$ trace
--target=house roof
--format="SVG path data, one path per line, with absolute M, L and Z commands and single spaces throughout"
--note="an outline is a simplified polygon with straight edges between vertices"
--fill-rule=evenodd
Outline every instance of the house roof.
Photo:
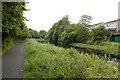
M 118 21 L 120 21 L 120 19 L 116 19 L 118 20 L 114 20 L 112 21 L 106 22 L 106 24 Z
M 95 24 L 91 25 L 93 26 L 96 26 L 102 24 L 108 24 L 113 22 L 120 21 L 120 19 L 116 19 L 118 20 L 114 20 L 107 22 L 102 22 Z
M 110 34 L 112 35 L 120 35 L 120 29 L 119 31 L 115 31 Z
M 102 24 L 104 24 L 104 22 L 102 22 L 98 23 L 91 26 L 96 26 Z

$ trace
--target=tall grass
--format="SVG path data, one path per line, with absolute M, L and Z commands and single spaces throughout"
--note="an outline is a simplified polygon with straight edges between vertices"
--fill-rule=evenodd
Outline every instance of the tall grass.
M 78 52 L 78 51 L 71 48 L 72 49 L 66 49 L 49 44 L 38 43 L 38 42 L 34 40 L 30 40 L 26 43 L 25 48 L 25 58 L 24 77 L 27 78 L 118 78 L 118 63 L 115 61 L 106 60 L 105 58 L 100 59 L 98 56 L 92 54 L 92 55 L 83 54 Z
M 80 43 L 76 43 L 72 44 L 74 46 L 84 48 L 88 48 L 97 50 L 101 50 L 102 52 L 102 50 L 109 54 L 118 54 L 118 43 L 108 42 L 106 43 L 102 43 L 99 45 L 93 45 Z

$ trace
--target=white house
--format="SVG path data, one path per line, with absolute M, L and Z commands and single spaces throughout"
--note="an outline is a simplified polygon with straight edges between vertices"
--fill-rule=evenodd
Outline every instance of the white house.
M 120 19 L 115 20 L 111 21 L 104 23 L 106 22 L 102 22 L 97 24 L 92 25 L 93 28 L 95 28 L 102 24 L 106 26 L 105 27 L 109 30 L 117 31 L 120 30 Z
M 116 29 L 116 31 L 120 30 L 119 26 L 118 25 L 120 21 L 120 19 L 118 19 L 116 20 L 110 21 L 106 23 L 105 24 L 106 28 L 109 29 Z

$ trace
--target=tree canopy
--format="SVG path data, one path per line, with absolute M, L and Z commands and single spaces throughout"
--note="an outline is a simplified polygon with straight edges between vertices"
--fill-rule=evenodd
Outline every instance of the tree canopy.
M 65 27 L 70 24 L 69 20 L 69 16 L 64 16 L 60 21 L 56 22 L 53 26 L 48 32 L 46 35 L 45 39 L 49 42 L 53 44 L 58 45 L 60 42 L 60 36 L 64 30 Z
M 94 42 L 98 43 L 103 41 L 107 41 L 108 31 L 105 27 L 104 25 L 100 25 L 97 27 L 92 29 L 91 32 L 93 42 Z
M 91 25 L 91 21 L 93 18 L 91 16 L 87 15 L 82 15 L 80 18 L 79 23 L 78 24 L 88 28 L 90 29 Z
M 25 9 L 25 4 L 27 3 L 23 2 L 2 2 L 2 49 L 5 50 L 6 50 L 13 45 L 18 41 L 22 40 L 28 37 L 28 29 L 25 23 L 26 19 L 27 20 L 24 16 L 24 11 L 27 11 L 27 9 Z
M 64 46 L 69 44 L 71 43 L 78 42 L 85 43 L 89 37 L 89 31 L 88 26 L 90 23 L 91 17 L 89 16 L 85 16 L 85 20 L 83 20 L 84 16 L 82 17 L 81 22 L 80 22 L 77 24 L 71 24 L 69 20 L 69 16 L 66 16 L 64 17 L 53 25 L 51 29 L 49 30 L 45 38 L 47 41 L 51 43 L 56 45 L 60 45 Z
M 67 26 L 61 35 L 60 40 L 61 38 L 61 45 L 66 46 L 64 45 L 69 45 L 69 44 L 77 42 L 75 43 L 84 43 L 88 40 L 89 36 L 89 32 L 88 29 L 80 25 L 75 24 L 71 24 Z
M 25 26 L 25 21 L 26 19 L 23 15 L 23 11 L 26 11 L 25 6 L 25 2 L 3 2 L 2 5 L 2 28 L 3 42 L 7 37 L 20 38 L 26 38 L 28 34 L 28 30 L 26 24 Z

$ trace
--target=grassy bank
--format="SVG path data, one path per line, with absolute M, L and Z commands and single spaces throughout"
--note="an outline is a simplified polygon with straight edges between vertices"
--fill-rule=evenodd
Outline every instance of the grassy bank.
M 2 45 L 2 47 L 0 51 L 1 52 L 0 55 L 3 55 L 12 48 L 16 45 L 24 41 L 25 40 L 20 39 L 22 40 L 18 39 L 9 38 L 7 39 L 6 39 Z
M 109 54 L 118 54 L 118 45 L 119 43 L 108 42 L 106 43 L 102 43 L 99 45 L 93 45 L 80 43 L 75 43 L 71 45 L 78 47 L 85 48 L 88 49 L 86 48 L 97 50 L 101 50 L 102 52 L 102 50 Z
M 59 47 L 54 46 L 50 44 L 40 43 L 34 40 L 30 40 L 26 43 L 25 48 L 25 58 L 24 77 L 27 78 L 117 78 L 118 76 L 118 63 L 115 61 L 106 60 L 105 58 L 101 59 L 95 55 L 89 55 L 80 53 L 76 50 L 72 49 L 66 49 Z

